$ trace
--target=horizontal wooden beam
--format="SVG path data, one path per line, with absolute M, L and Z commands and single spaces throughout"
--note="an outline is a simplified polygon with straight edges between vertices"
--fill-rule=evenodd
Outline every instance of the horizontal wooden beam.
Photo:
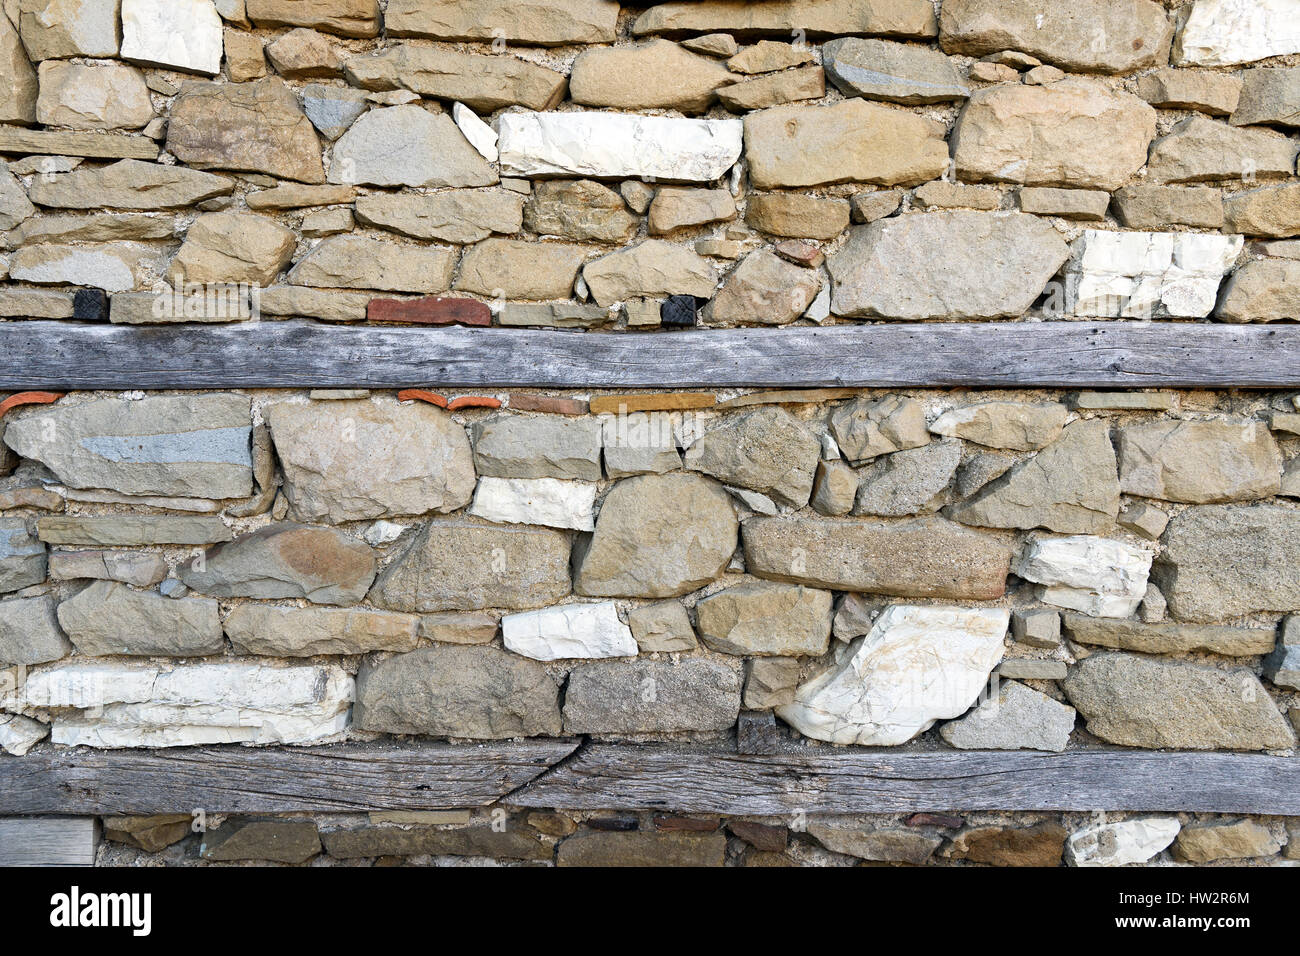
M 42 321 L 0 322 L 0 390 L 57 389 L 291 387 L 519 387 L 594 388 L 797 387 L 1115 387 L 1300 388 L 1300 325 L 1235 325 L 1185 322 L 913 323 L 767 329 L 692 330 L 654 333 L 347 326 L 293 320 L 220 325 L 121 326 Z
M 190 812 L 196 808 L 215 813 L 277 813 L 460 808 L 487 805 L 522 786 L 570 754 L 578 744 L 571 740 L 535 740 L 522 742 L 472 745 L 382 743 L 338 745 L 332 747 L 255 749 L 236 746 L 150 750 L 47 749 L 0 760 L 0 814 L 140 814 Z
M 658 810 L 744 815 L 1000 810 L 1015 811 L 1174 811 L 1300 815 L 1300 758 L 1214 753 L 1080 750 L 1057 754 L 1029 752 L 922 752 L 819 748 L 779 755 L 742 755 L 726 750 L 663 745 L 578 744 L 571 739 L 471 745 L 424 743 L 345 744 L 307 749 L 222 747 L 129 751 L 42 748 L 23 757 L 0 758 L 0 815 L 172 813 L 195 810 L 230 813 L 340 812 L 460 808 L 503 802 L 512 806 L 576 810 Z
M 506 802 L 516 806 L 575 809 L 658 809 L 686 812 L 760 815 L 998 810 L 1015 811 L 1174 811 L 1300 815 L 1300 758 L 1210 753 L 1122 751 L 1024 752 L 881 752 L 817 748 L 805 754 L 747 755 L 663 746 L 596 745 L 587 748 L 510 796 Z

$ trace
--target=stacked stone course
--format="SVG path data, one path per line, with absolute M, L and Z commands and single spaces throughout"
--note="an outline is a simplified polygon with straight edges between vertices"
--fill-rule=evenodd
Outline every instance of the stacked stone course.
M 1263 392 L 860 389 L 619 393 L 523 389 L 462 394 L 433 381 L 399 392 L 357 389 L 54 393 L 12 396 L 0 408 L 0 744 L 12 760 L 65 748 L 344 744 L 406 736 L 460 742 L 558 738 L 736 748 L 757 728 L 779 747 L 1053 752 L 1126 748 L 1273 753 L 1293 757 L 1300 714 L 1300 394 Z M 926 321 L 1039 321 L 1284 322 L 1300 318 L 1300 0 L 765 0 L 621 6 L 611 0 L 4 0 L 0 25 L 0 321 L 416 324 L 706 336 L 712 328 Z M 195 834 L 190 816 L 104 817 L 101 861 L 316 863 L 484 858 L 510 863 L 699 865 L 1281 863 L 1300 846 L 1294 817 L 966 812 L 951 813 L 792 818 L 486 809 L 215 819 Z

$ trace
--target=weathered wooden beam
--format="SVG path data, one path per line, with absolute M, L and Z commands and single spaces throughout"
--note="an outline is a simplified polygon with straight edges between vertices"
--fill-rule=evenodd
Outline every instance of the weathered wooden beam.
M 129 751 L 102 751 L 87 749 L 49 749 L 0 760 L 0 814 L 139 814 L 202 811 L 267 813 L 456 808 L 486 805 L 515 790 L 570 754 L 577 744 L 569 739 L 474 745 L 376 743 L 312 748 L 253 749 L 238 746 Z
M 1211 753 L 1118 751 L 1030 752 L 867 752 L 820 748 L 805 754 L 749 755 L 665 746 L 596 745 L 590 746 L 510 796 L 506 802 L 517 806 L 574 809 L 663 809 L 679 812 L 763 814 L 1005 810 L 1074 810 L 1174 811 L 1300 815 L 1300 758 Z
M 294 320 L 223 325 L 114 326 L 41 321 L 0 322 L 0 389 L 308 387 L 476 387 L 673 388 L 850 386 L 855 387 L 1235 387 L 1300 388 L 1300 325 L 1237 325 L 1183 322 L 915 323 L 840 326 L 821 328 L 698 330 L 652 333 L 345 326 Z
M 0 818 L 0 867 L 19 866 L 94 866 L 98 837 L 96 820 L 92 817 L 32 818 Z

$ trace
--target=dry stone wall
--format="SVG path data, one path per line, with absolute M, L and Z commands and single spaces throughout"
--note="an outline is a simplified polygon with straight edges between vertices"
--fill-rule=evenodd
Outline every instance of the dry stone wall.
M 746 4 L 700 0 L 627 8 L 609 0 L 536 0 L 530 3 L 237 0 L 6 0 L 0 20 L 0 229 L 0 313 L 9 318 L 84 319 L 133 324 L 299 317 L 321 322 L 451 324 L 607 330 L 947 319 L 1138 318 L 1265 322 L 1294 318 L 1300 225 L 1300 38 L 1295 0 L 1103 0 L 993 3 L 988 0 L 759 0 Z
M 1300 693 L 1300 396 L 1267 392 L 879 390 L 449 393 L 432 381 L 422 390 L 23 393 L 0 403 L 0 743 L 12 761 L 71 748 L 298 745 L 417 739 L 477 742 L 559 737 L 728 748 L 898 748 L 929 753 L 1156 749 L 1295 755 Z M 769 0 L 628 5 L 597 0 L 0 0 L 0 321 L 451 324 L 592 333 L 908 321 L 1022 321 L 1027 339 L 1042 319 L 1277 322 L 1300 313 L 1300 0 Z M 102 863 L 425 862 L 470 857 L 517 863 L 1102 865 L 1294 861 L 1300 842 L 1295 818 L 1123 813 L 925 813 L 794 818 L 491 809 L 213 819 L 197 834 L 186 806 L 172 816 L 103 818 Z

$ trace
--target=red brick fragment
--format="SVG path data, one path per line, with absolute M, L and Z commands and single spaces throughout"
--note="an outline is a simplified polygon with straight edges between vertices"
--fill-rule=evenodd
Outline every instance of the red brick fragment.
M 826 257 L 817 245 L 805 241 L 794 239 L 788 239 L 776 244 L 775 251 L 782 258 L 795 264 L 809 268 L 816 268 L 820 266 Z
M 517 410 L 569 415 L 584 415 L 589 413 L 589 402 L 581 400 L 529 394 L 516 394 L 509 397 L 509 407 Z
M 31 404 L 47 404 L 55 402 L 64 397 L 65 393 L 58 393 L 38 391 L 18 392 L 0 402 L 0 418 L 13 408 Z
M 964 819 L 960 817 L 946 814 L 926 813 L 913 813 L 905 819 L 905 824 L 910 827 L 929 826 L 938 826 L 952 828 L 963 826 Z
M 487 408 L 494 409 L 502 407 L 502 402 L 495 398 L 484 396 L 464 396 L 453 399 L 448 403 L 447 408 L 451 410 L 456 410 L 466 408 Z
M 473 326 L 487 326 L 491 324 L 491 311 L 486 303 L 473 299 L 427 296 L 419 298 L 406 300 L 382 298 L 370 299 L 367 308 L 367 321 L 428 325 L 444 325 L 457 324 Z
M 397 392 L 398 401 L 422 401 L 430 403 L 445 409 L 448 405 L 447 399 L 442 396 L 427 390 L 419 389 L 407 389 Z
M 761 851 L 777 853 L 785 851 L 788 843 L 788 832 L 786 828 L 754 822 L 733 820 L 728 823 L 728 828 L 733 834 Z

